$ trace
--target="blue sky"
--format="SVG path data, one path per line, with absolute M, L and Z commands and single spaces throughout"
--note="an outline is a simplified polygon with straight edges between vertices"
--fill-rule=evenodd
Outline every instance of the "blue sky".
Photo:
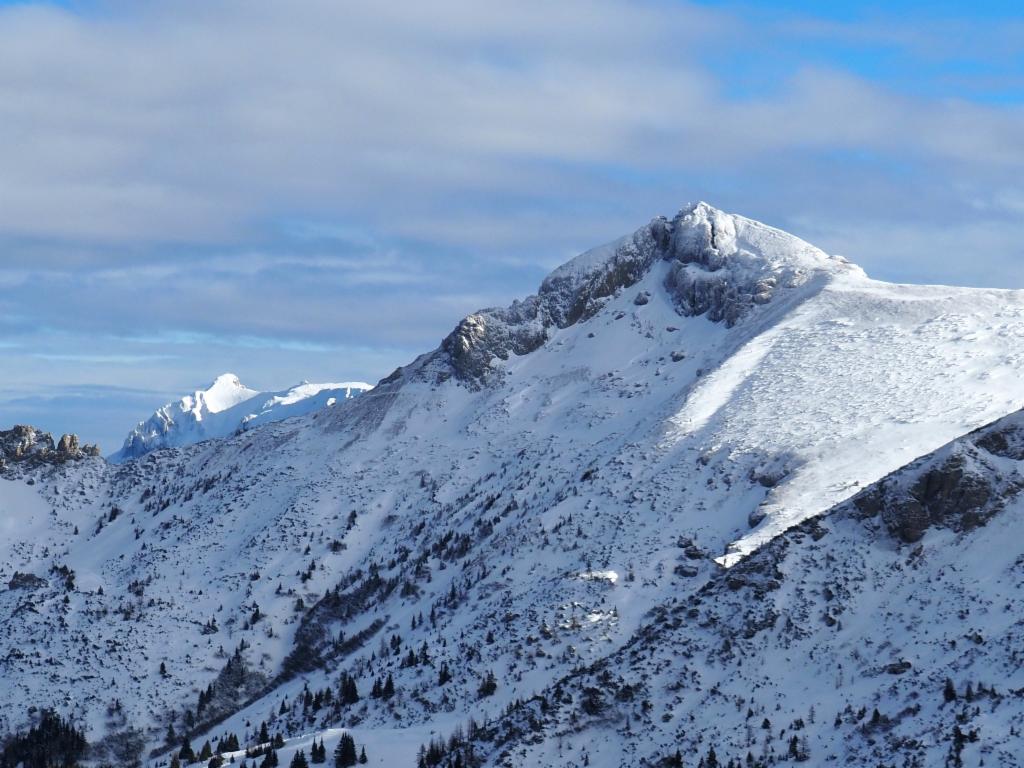
M 251 386 L 270 390 L 309 380 L 377 379 L 436 343 L 468 312 L 530 293 L 552 266 L 697 199 L 783 227 L 887 280 L 1024 288 L 1024 15 L 1011 3 L 897 2 L 880 3 L 752 2 L 449 0 L 387 3 L 170 0 L 16 3 L 0 0 L 0 399 L 0 425 L 26 421 L 100 441 L 106 450 L 157 405 L 231 370 Z

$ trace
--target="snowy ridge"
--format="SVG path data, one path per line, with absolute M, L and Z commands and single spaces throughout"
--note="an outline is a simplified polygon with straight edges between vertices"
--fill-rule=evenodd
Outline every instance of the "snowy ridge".
M 532 298 L 470 315 L 442 343 L 347 404 L 115 465 L 91 459 L 0 476 L 0 519 L 18 519 L 0 551 L 0 610 L 10 621 L 0 644 L 0 733 L 27 727 L 29 706 L 53 706 L 85 725 L 97 744 L 136 727 L 157 765 L 168 760 L 168 724 L 198 745 L 230 732 L 252 746 L 264 721 L 288 740 L 280 759 L 322 734 L 331 742 L 347 727 L 377 765 L 415 765 L 418 746 L 474 718 L 497 729 L 476 752 L 485 765 L 656 765 L 668 744 L 688 746 L 687 765 L 714 744 L 730 757 L 777 760 L 805 735 L 813 761 L 877 765 L 876 744 L 921 767 L 950 746 L 949 708 L 932 708 L 933 682 L 956 652 L 958 696 L 969 676 L 990 683 L 1004 672 L 1016 691 L 1014 613 L 995 609 L 1020 598 L 1016 544 L 987 559 L 998 540 L 1013 542 L 1017 436 L 949 443 L 1020 408 L 1019 372 L 1024 366 L 1024 292 L 887 285 L 787 234 L 700 203 L 555 271 Z M 1020 699 L 1004 690 L 990 727 L 968 712 L 979 733 L 1021 715 Z M 897 469 L 929 455 L 927 466 L 957 481 L 919 483 Z M 953 597 L 929 608 L 929 585 L 943 579 Z M 1016 747 L 1006 728 L 989 742 L 1000 756 Z M 951 490 L 981 485 L 990 492 L 949 501 Z M 911 707 L 914 691 L 922 702 L 918 720 L 885 702 Z M 360 698 L 343 704 L 337 693 L 352 679 Z M 967 620 L 988 643 L 964 640 Z M 963 457 L 960 476 L 944 462 L 955 453 Z M 394 696 L 369 695 L 390 678 Z M 869 723 L 874 705 L 892 727 Z
M 281 392 L 260 392 L 244 386 L 235 374 L 221 374 L 208 388 L 186 396 L 176 403 L 169 403 L 161 407 L 147 420 L 138 424 L 127 437 L 122 448 L 108 459 L 116 463 L 139 457 L 159 448 L 180 447 L 209 439 L 229 437 L 239 431 L 271 422 L 302 415 L 342 400 L 347 400 L 372 388 L 369 383 L 355 382 L 311 384 L 307 381 Z

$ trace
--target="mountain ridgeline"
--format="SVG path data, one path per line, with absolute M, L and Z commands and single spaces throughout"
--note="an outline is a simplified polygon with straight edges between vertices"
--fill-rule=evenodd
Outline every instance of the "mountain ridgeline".
M 80 450 L 73 461 L 9 461 L 0 476 L 0 610 L 0 730 L 17 746 L 46 723 L 67 726 L 89 742 L 74 761 L 153 765 L 351 761 L 390 766 L 771 766 L 791 763 L 900 766 L 1021 765 L 1024 682 L 1020 655 L 1024 546 L 1015 534 L 1024 504 L 1024 417 L 1018 383 L 1024 357 L 1024 292 L 887 284 L 783 231 L 698 203 L 574 259 L 548 276 L 533 297 L 468 316 L 435 348 L 349 401 L 260 418 L 275 397 L 257 397 L 230 376 L 162 410 L 133 433 L 116 463 Z
M 209 387 L 159 407 L 155 413 L 132 430 L 119 451 L 108 457 L 110 461 L 117 463 L 137 458 L 157 449 L 185 446 L 209 439 L 223 438 L 274 421 L 301 416 L 351 398 L 371 389 L 371 385 L 361 382 L 311 384 L 306 382 L 280 392 L 260 392 L 244 386 L 235 374 L 226 373 L 218 377 Z

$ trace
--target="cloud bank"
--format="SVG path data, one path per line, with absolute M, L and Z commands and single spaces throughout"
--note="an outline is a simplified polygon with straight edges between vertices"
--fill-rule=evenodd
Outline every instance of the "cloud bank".
M 1004 20 L 905 15 L 837 20 L 731 6 L 618 0 L 500 3 L 493 0 L 389 3 L 150 0 L 63 8 L 30 3 L 0 7 L 0 361 L 8 375 L 0 390 L 0 422 L 37 414 L 44 385 L 103 394 L 123 420 L 96 437 L 108 443 L 146 413 L 133 398 L 186 391 L 231 366 L 255 387 L 283 387 L 301 378 L 376 378 L 433 344 L 466 312 L 532 291 L 546 270 L 582 249 L 606 241 L 697 197 L 789 229 L 887 279 L 1022 287 L 1024 124 L 1023 25 Z

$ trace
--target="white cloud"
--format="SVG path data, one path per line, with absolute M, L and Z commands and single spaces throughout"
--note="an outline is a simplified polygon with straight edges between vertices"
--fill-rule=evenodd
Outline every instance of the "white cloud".
M 151 240 L 228 242 L 252 232 L 253 223 L 294 210 L 365 222 L 375 230 L 415 238 L 420 232 L 406 222 L 446 218 L 450 229 L 474 215 L 473 195 L 570 199 L 593 194 L 580 176 L 566 176 L 566 168 L 608 163 L 651 169 L 750 168 L 768 153 L 829 149 L 853 149 L 907 154 L 1004 171 L 1024 165 L 1024 119 L 1018 111 L 953 102 L 913 101 L 841 72 L 808 68 L 768 97 L 732 100 L 701 56 L 735 46 L 737 56 L 758 56 L 756 30 L 740 17 L 683 4 L 634 4 L 623 0 L 503 3 L 494 0 L 372 4 L 310 0 L 302 3 L 228 1 L 126 4 L 82 17 L 51 8 L 17 6 L 0 12 L 0 231 L 10 234 L 131 242 Z M 802 34 L 835 35 L 834 25 Z

